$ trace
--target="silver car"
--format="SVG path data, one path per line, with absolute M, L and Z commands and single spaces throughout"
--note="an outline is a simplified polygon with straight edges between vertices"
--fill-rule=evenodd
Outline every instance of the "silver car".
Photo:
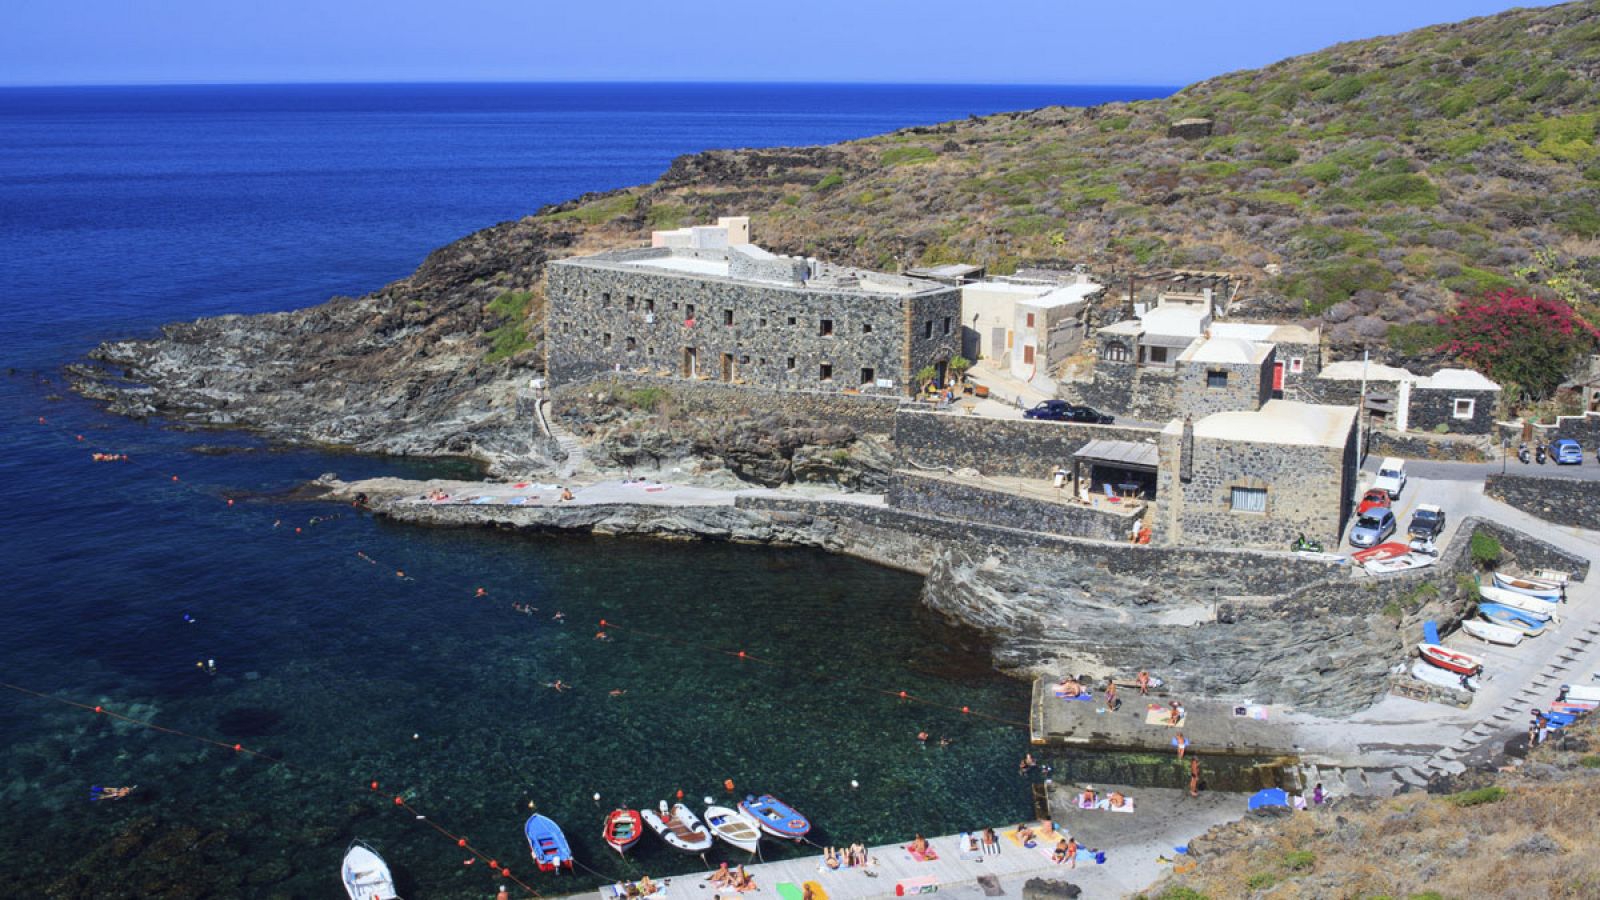
M 1395 532 L 1397 526 L 1395 518 L 1391 510 L 1386 508 L 1374 508 L 1359 516 L 1351 531 L 1349 541 L 1353 546 L 1365 548 L 1374 546 L 1383 542 Z

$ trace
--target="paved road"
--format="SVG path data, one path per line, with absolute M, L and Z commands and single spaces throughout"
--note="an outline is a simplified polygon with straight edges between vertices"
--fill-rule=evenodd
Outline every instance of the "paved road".
M 1580 480 L 1600 480 L 1600 463 L 1588 458 L 1582 465 L 1522 464 L 1513 455 L 1507 462 L 1477 463 L 1445 462 L 1416 459 L 1406 460 L 1408 477 L 1462 481 L 1482 481 L 1488 474 L 1508 473 L 1544 477 Z M 1380 454 L 1370 454 L 1363 466 L 1363 471 L 1374 472 L 1383 458 Z

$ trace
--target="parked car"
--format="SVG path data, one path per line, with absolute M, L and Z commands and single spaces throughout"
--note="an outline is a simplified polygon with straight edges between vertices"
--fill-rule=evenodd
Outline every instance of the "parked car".
M 1443 532 L 1446 520 L 1445 512 L 1439 506 L 1428 504 L 1420 504 L 1416 509 L 1408 526 L 1408 534 L 1411 538 L 1426 541 L 1436 540 Z
M 1063 400 L 1046 400 L 1025 411 L 1023 415 L 1026 419 L 1094 424 L 1113 424 L 1113 416 L 1105 415 L 1088 406 L 1075 405 Z
M 1353 546 L 1365 548 L 1382 543 L 1395 532 L 1397 526 L 1392 510 L 1386 507 L 1374 509 L 1359 517 L 1350 534 L 1350 542 Z
M 1392 500 L 1387 491 L 1381 488 L 1371 488 L 1365 492 L 1357 508 L 1357 515 L 1364 514 L 1375 508 L 1389 508 L 1392 504 Z
M 1569 464 L 1578 465 L 1582 463 L 1583 457 L 1583 451 L 1578 441 L 1568 438 L 1554 440 L 1549 446 L 1550 454 L 1557 464 Z
M 1379 466 L 1378 475 L 1373 484 L 1373 488 L 1380 488 L 1386 491 L 1392 499 L 1398 499 L 1403 491 L 1407 480 L 1404 460 L 1396 458 L 1385 458 Z

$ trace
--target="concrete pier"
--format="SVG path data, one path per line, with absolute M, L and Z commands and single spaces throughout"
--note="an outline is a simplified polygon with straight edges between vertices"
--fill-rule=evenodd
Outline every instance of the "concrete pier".
M 1031 708 L 1031 736 L 1034 744 L 1089 748 L 1104 751 L 1170 752 L 1173 739 L 1181 731 L 1193 752 L 1208 755 L 1275 756 L 1295 753 L 1292 730 L 1252 716 L 1263 708 L 1217 701 L 1185 700 L 1164 694 L 1140 696 L 1136 689 L 1117 688 L 1122 707 L 1114 712 L 1106 708 L 1104 692 L 1096 691 L 1089 700 L 1071 700 L 1054 696 L 1053 687 L 1060 679 L 1046 676 L 1034 680 Z M 1149 705 L 1165 706 L 1176 698 L 1185 714 L 1181 726 L 1169 726 L 1163 712 L 1160 725 L 1149 722 Z

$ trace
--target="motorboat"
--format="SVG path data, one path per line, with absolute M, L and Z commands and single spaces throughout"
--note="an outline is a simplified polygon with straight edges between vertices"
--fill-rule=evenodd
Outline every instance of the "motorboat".
M 1356 551 L 1350 554 L 1351 558 L 1358 564 L 1365 566 L 1370 562 L 1401 557 L 1411 552 L 1408 544 L 1397 542 L 1384 542 L 1365 549 Z
M 1481 599 L 1492 603 L 1526 612 L 1547 621 L 1555 616 L 1555 605 L 1547 601 L 1513 591 L 1481 584 L 1478 589 Z
M 533 860 L 541 872 L 559 872 L 563 869 L 571 871 L 573 867 L 573 857 L 567 839 L 558 825 L 548 817 L 537 813 L 529 817 L 525 825 L 525 834 L 529 844 Z
M 603 831 L 603 837 L 607 844 L 624 856 L 639 841 L 643 833 L 643 825 L 640 813 L 634 809 L 618 808 L 608 814 L 605 820 Z
M 1521 643 L 1524 638 L 1524 634 L 1521 630 L 1484 621 L 1468 619 L 1461 622 L 1461 629 L 1469 635 L 1489 643 L 1507 646 L 1515 646 Z
M 351 900 L 394 900 L 398 897 L 391 873 L 386 863 L 376 851 L 359 839 L 351 843 L 343 859 L 341 874 L 346 891 Z
M 1537 618 L 1534 614 L 1492 603 L 1479 603 L 1478 614 L 1485 620 L 1500 626 L 1517 629 L 1526 637 L 1536 637 L 1543 634 L 1547 626 L 1546 622 Z
M 756 822 L 763 832 L 778 838 L 798 841 L 808 833 L 811 827 L 809 821 L 795 810 L 772 795 L 753 796 L 748 794 L 739 804 L 739 809 Z
M 1421 643 L 1417 647 L 1424 660 L 1437 667 L 1464 675 L 1474 675 L 1482 669 L 1483 661 L 1480 657 L 1447 648 L 1439 644 Z
M 753 854 L 757 851 L 761 835 L 759 827 L 755 821 L 740 811 L 721 806 L 711 805 L 706 808 L 705 822 L 714 836 L 735 847 Z
M 687 853 L 700 854 L 710 849 L 713 843 L 712 835 L 689 808 L 681 802 L 669 808 L 665 800 L 659 802 L 658 810 L 645 809 L 641 812 L 644 823 L 670 846 Z
M 1493 573 L 1494 585 L 1500 588 L 1558 603 L 1562 596 L 1563 590 L 1560 585 L 1548 582 L 1537 581 L 1522 577 L 1511 576 L 1497 571 Z

